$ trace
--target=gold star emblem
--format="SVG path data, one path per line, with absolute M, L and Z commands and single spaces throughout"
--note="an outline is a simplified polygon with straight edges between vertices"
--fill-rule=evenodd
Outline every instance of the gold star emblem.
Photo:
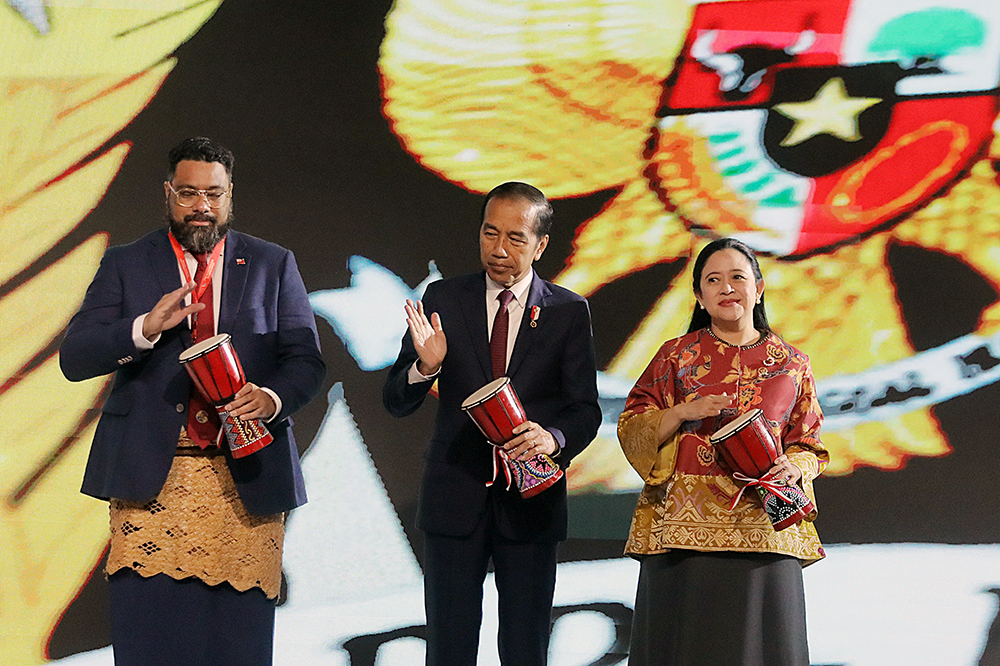
M 781 143 L 781 147 L 797 145 L 817 135 L 825 133 L 833 135 L 847 141 L 857 141 L 862 138 L 858 130 L 857 117 L 867 109 L 882 101 L 882 98 L 855 98 L 848 95 L 843 79 L 838 77 L 830 80 L 819 90 L 814 98 L 805 102 L 786 103 L 775 105 L 774 110 L 794 121 L 793 128 Z

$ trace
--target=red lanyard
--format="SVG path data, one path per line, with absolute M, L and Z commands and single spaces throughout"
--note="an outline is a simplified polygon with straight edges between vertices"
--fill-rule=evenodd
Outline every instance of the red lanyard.
M 225 244 L 225 236 L 216 245 L 206 265 L 204 273 L 200 282 L 196 287 L 192 295 L 192 303 L 198 302 L 211 282 L 214 271 Z M 192 279 L 183 249 L 172 233 L 168 233 L 171 244 L 176 257 L 185 278 L 185 285 L 193 280 Z

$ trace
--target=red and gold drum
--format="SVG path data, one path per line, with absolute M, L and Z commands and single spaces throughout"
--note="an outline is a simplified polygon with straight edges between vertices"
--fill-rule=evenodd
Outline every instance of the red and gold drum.
M 249 455 L 267 446 L 274 438 L 258 419 L 243 421 L 223 409 L 246 383 L 243 371 L 229 334 L 223 333 L 199 342 L 182 352 L 179 359 L 201 394 L 216 407 L 233 457 L 238 458 Z
M 781 455 L 780 447 L 773 433 L 768 426 L 762 409 L 753 409 L 739 416 L 712 435 L 709 440 L 715 446 L 731 469 L 754 478 L 758 478 L 765 474 L 774 464 L 775 460 Z
M 774 530 L 779 531 L 798 523 L 816 510 L 814 504 L 798 485 L 791 485 L 767 475 L 768 471 L 782 453 L 782 447 L 769 426 L 762 410 L 754 409 L 739 416 L 712 435 L 710 441 L 733 472 L 736 479 L 746 483 L 745 488 L 755 488 Z M 733 504 L 734 508 L 738 500 L 738 495 Z
M 494 445 L 494 477 L 486 484 L 491 486 L 502 468 L 507 478 L 509 488 L 512 483 L 516 485 L 522 498 L 532 497 L 558 482 L 565 473 L 551 457 L 545 454 L 538 454 L 525 461 L 512 459 L 501 446 L 515 437 L 513 430 L 528 419 L 509 378 L 501 377 L 489 383 L 469 396 L 460 407 L 467 413 L 489 442 Z

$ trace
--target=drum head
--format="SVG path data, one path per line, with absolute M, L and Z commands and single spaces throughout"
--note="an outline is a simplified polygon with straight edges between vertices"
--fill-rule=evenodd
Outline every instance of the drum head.
M 739 416 L 735 419 L 724 426 L 710 437 L 710 441 L 714 443 L 725 439 L 742 428 L 763 411 L 759 408 L 755 408 Z
M 494 380 L 473 393 L 460 405 L 464 409 L 474 406 L 495 395 L 511 380 L 507 377 L 501 377 Z
M 180 354 L 179 361 L 183 363 L 197 357 L 227 341 L 231 336 L 226 333 L 222 333 L 208 338 L 193 345 Z

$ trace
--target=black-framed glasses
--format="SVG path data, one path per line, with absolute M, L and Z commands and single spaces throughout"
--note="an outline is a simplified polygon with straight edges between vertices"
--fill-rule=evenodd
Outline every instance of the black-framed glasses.
M 225 190 L 212 189 L 204 190 L 183 187 L 177 191 L 168 181 L 167 186 L 174 195 L 179 206 L 184 207 L 192 207 L 204 196 L 210 208 L 218 208 L 223 205 L 227 197 L 231 192 L 232 186 Z

